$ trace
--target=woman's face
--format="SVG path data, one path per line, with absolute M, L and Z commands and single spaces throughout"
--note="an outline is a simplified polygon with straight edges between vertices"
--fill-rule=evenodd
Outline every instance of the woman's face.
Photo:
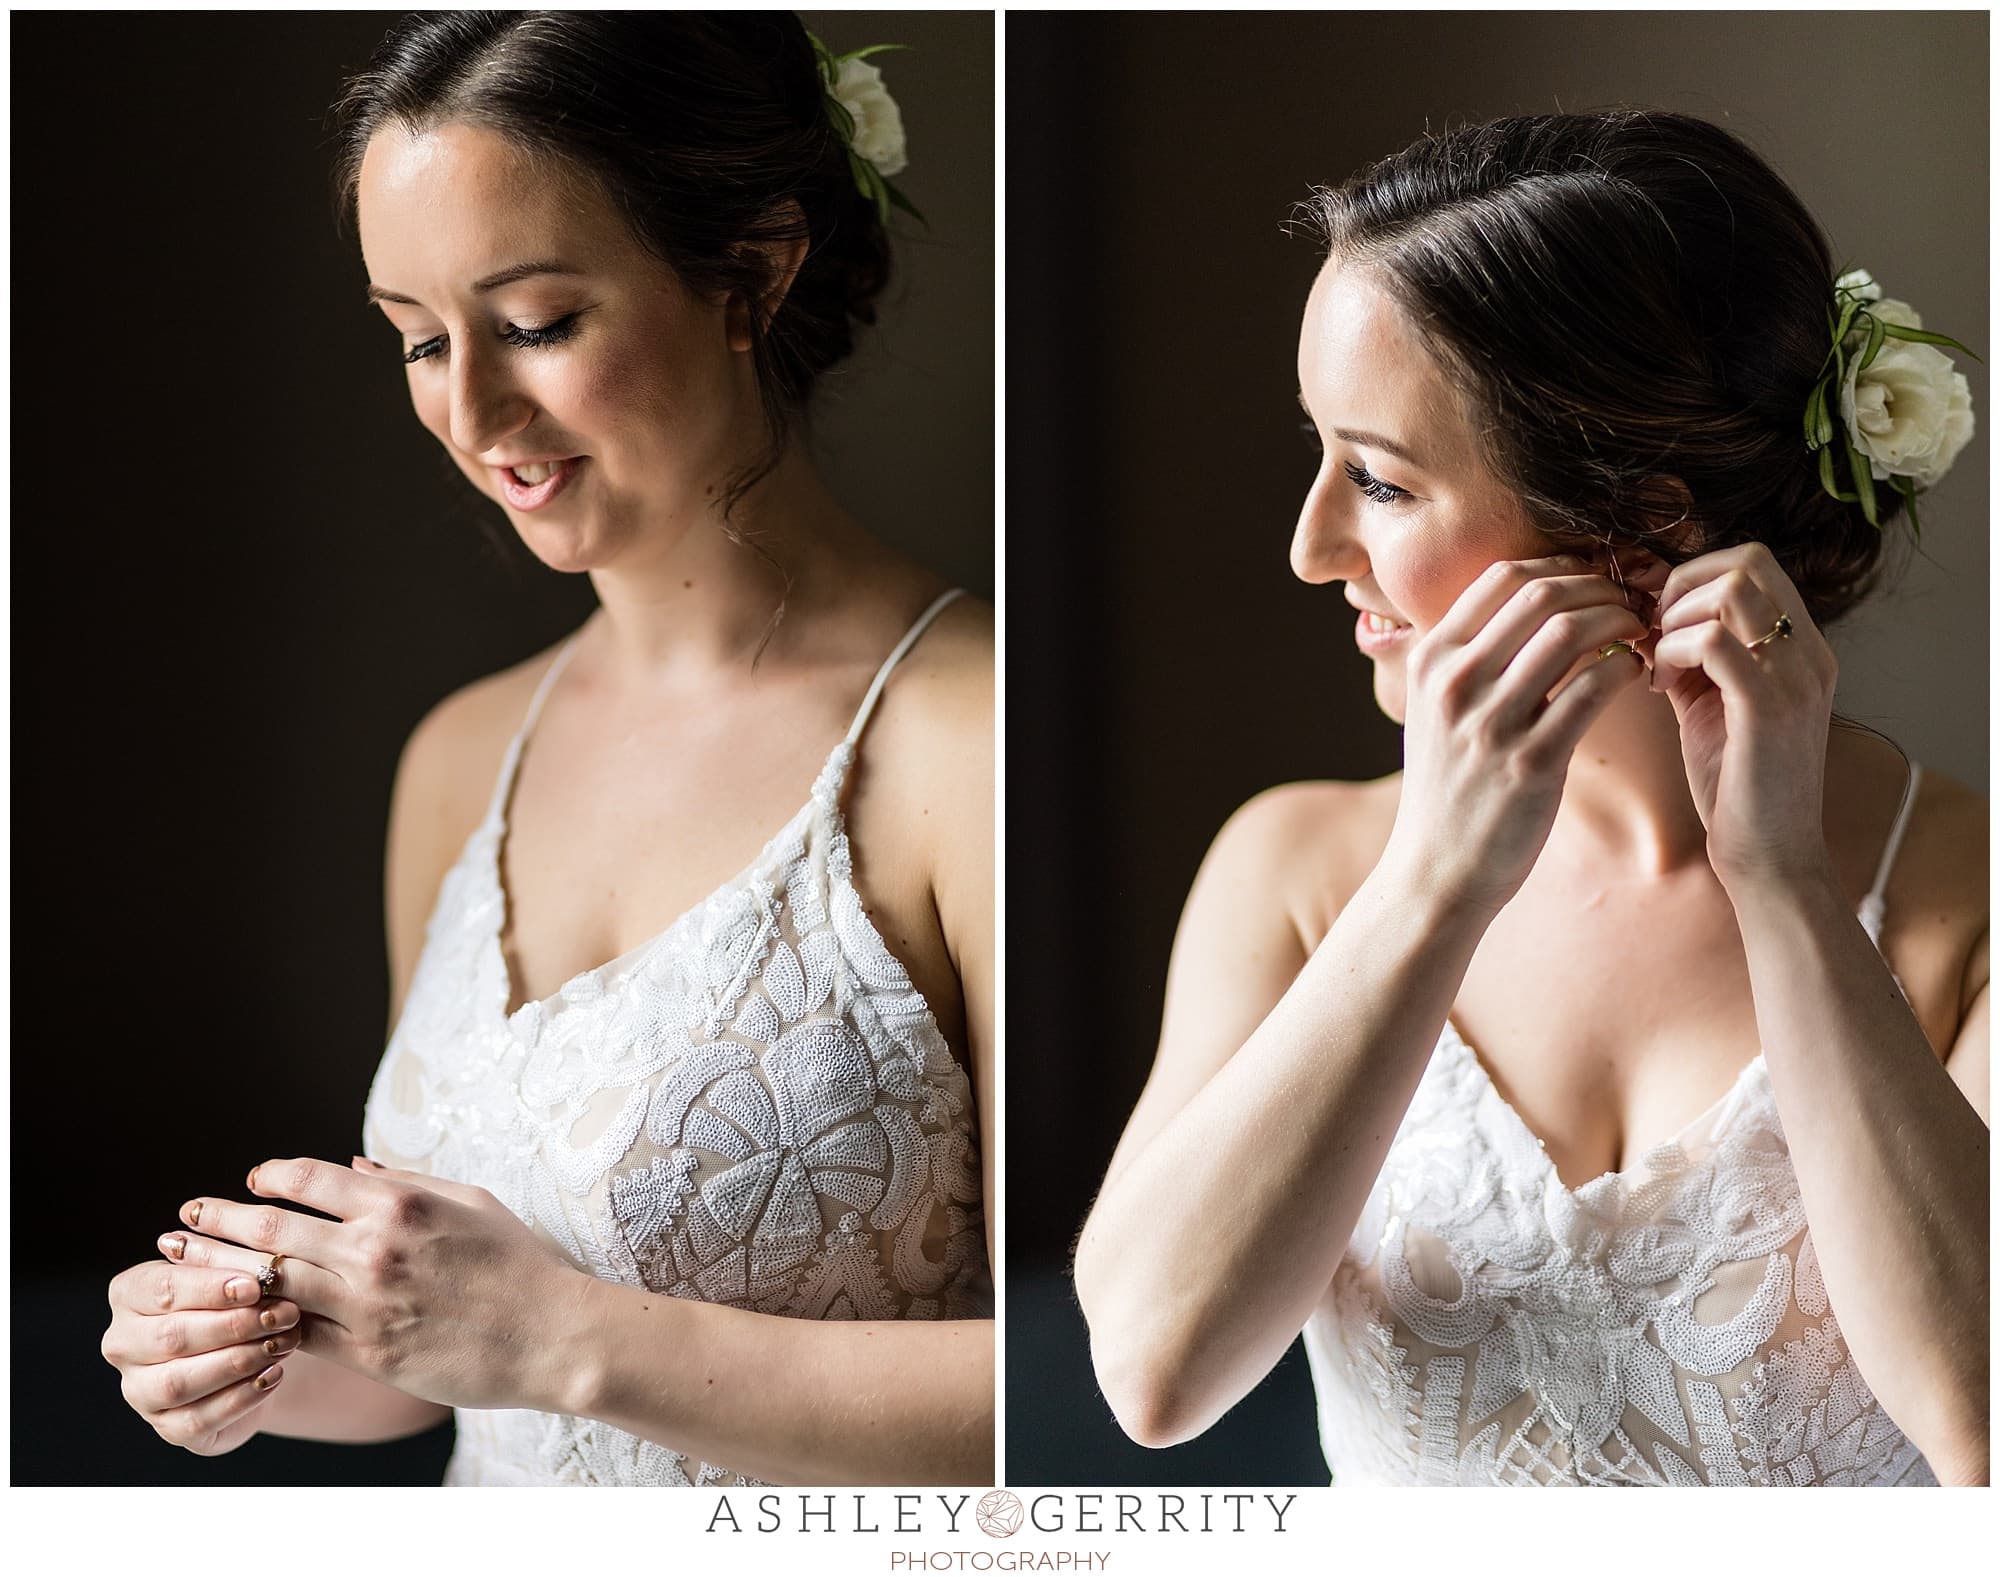
M 1290 556 L 1294 573 L 1311 584 L 1345 580 L 1347 600 L 1360 610 L 1356 641 L 1374 662 L 1377 705 L 1399 723 L 1406 717 L 1406 669 L 1409 647 L 1437 623 L 1480 572 L 1496 560 L 1544 556 L 1554 550 L 1485 463 L 1446 376 L 1397 305 L 1366 268 L 1333 261 L 1322 268 L 1305 309 L 1298 351 L 1299 396 L 1324 448 L 1324 459 L 1297 523 Z
M 448 123 L 416 137 L 395 124 L 378 131 L 365 150 L 358 186 L 359 227 L 371 294 L 401 336 L 410 393 L 418 418 L 474 486 L 501 505 L 528 547 L 553 569 L 579 571 L 609 564 L 643 541 L 648 556 L 671 550 L 703 516 L 763 436 L 755 383 L 737 313 L 696 297 L 643 248 L 599 192 L 587 182 L 553 180 L 511 143 L 484 129 Z M 568 461 L 554 484 L 529 490 L 505 473 L 509 465 L 536 461 Z

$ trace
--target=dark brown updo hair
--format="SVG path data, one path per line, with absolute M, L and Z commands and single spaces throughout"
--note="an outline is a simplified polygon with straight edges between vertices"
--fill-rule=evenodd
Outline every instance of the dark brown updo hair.
M 1680 113 L 1620 110 L 1507 118 L 1429 136 L 1333 189 L 1315 189 L 1304 215 L 1334 258 L 1375 269 L 1438 359 L 1462 381 L 1468 414 L 1497 473 L 1517 491 L 1530 517 L 1560 546 L 1640 544 L 1670 564 L 1748 540 L 1762 541 L 1795 583 L 1814 621 L 1823 626 L 1850 610 L 1876 582 L 1885 534 L 1824 491 L 1803 431 L 1804 408 L 1829 349 L 1834 266 L 1825 236 L 1794 193 L 1759 156 L 1726 130 Z M 1899 493 L 1877 489 L 1879 516 L 1886 527 L 1904 507 Z
M 888 237 L 873 204 L 858 191 L 844 142 L 827 117 L 816 54 L 799 18 L 783 12 L 415 12 L 396 22 L 365 69 L 347 82 L 331 113 L 339 144 L 333 178 L 338 223 L 355 215 L 361 161 L 372 135 L 393 121 L 415 136 L 449 122 L 495 131 L 560 176 L 593 180 L 644 246 L 691 290 L 711 301 L 741 295 L 751 306 L 753 358 L 769 440 L 765 455 L 727 489 L 725 512 L 778 463 L 819 375 L 853 351 L 855 325 L 875 322 L 874 300 L 890 276 Z M 766 318 L 759 306 L 777 281 L 773 255 L 803 239 L 807 254 L 777 310 Z

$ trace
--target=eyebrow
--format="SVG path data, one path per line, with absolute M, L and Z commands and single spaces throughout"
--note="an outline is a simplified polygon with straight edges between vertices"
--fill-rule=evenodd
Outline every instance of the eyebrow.
M 556 260 L 536 260 L 515 265 L 497 272 L 475 282 L 472 288 L 475 293 L 487 293 L 528 277 L 540 275 L 580 276 L 584 271 L 570 264 Z M 423 305 L 414 299 L 372 283 L 367 287 L 366 304 L 386 301 L 415 306 Z
M 1371 447 L 1390 454 L 1419 469 L 1425 469 L 1423 462 L 1415 453 L 1396 440 L 1367 431 L 1341 428 L 1333 431 L 1332 436 L 1342 441 L 1365 447 Z M 1310 418 L 1311 413 L 1301 389 L 1297 397 L 1301 408 Z

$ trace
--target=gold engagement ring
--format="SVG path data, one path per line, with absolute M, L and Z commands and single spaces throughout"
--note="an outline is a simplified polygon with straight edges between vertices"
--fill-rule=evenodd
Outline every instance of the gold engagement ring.
M 1746 644 L 1746 649 L 1753 650 L 1777 639 L 1791 637 L 1793 627 L 1787 615 L 1781 613 L 1772 629 L 1764 635 Z

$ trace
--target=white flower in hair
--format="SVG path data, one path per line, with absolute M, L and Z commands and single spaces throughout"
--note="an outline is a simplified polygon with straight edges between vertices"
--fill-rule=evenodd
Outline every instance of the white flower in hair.
M 1851 442 L 1867 459 L 1874 480 L 1908 477 L 1916 488 L 1928 488 L 1942 478 L 1974 434 L 1970 387 L 1950 357 L 1932 345 L 1885 337 L 1872 363 L 1861 365 L 1869 332 L 1859 328 L 1849 333 L 1840 408 Z M 1872 316 L 1897 327 L 1922 330 L 1922 317 L 1906 302 L 1883 298 L 1879 285 L 1863 271 L 1842 276 L 1839 286 L 1854 286 Z
M 1859 505 L 1869 525 L 1881 526 L 1876 484 L 1883 483 L 1904 501 L 1912 531 L 1919 530 L 1916 496 L 1942 478 L 1975 434 L 1969 385 L 1941 345 L 1978 360 L 1977 354 L 1951 336 L 1923 329 L 1921 316 L 1906 302 L 1885 297 L 1878 282 L 1867 270 L 1850 270 L 1835 279 L 1830 314 L 1833 341 L 1807 399 L 1803 422 L 1807 449 L 1817 454 L 1821 488 L 1834 499 Z
M 831 94 L 853 119 L 854 129 L 850 144 L 856 154 L 871 163 L 882 177 L 892 177 L 903 171 L 908 165 L 905 134 L 900 109 L 884 85 L 880 70 L 869 62 L 852 56 L 839 60 L 838 74 L 830 87 Z
M 1881 288 L 1867 270 L 1855 270 L 1842 274 L 1836 281 L 1836 294 L 1851 294 L 1868 303 L 1881 299 Z

